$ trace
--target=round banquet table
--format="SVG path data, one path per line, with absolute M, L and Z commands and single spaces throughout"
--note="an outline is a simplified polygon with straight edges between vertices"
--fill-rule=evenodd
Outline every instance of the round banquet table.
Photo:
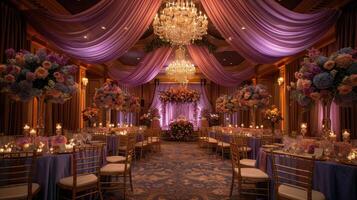
M 248 141 L 248 145 L 252 150 L 249 154 L 250 158 L 253 159 L 257 159 L 259 151 L 262 145 L 261 142 L 261 138 L 257 137 L 249 137 Z M 232 138 L 232 135 L 223 133 L 222 136 L 222 140 L 227 143 L 230 143 Z M 221 134 L 219 133 L 209 132 L 209 136 L 212 137 L 214 137 L 215 134 Z M 282 139 L 276 138 L 276 142 L 280 142 L 281 140 Z
M 357 200 L 357 166 L 343 164 L 334 162 L 326 161 L 320 161 L 316 160 L 314 166 L 313 185 L 313 189 L 322 192 L 327 200 Z M 257 157 L 256 167 L 266 172 L 271 178 L 273 177 L 272 166 L 272 160 L 271 155 L 267 154 L 263 149 L 260 149 L 258 153 L 258 159 Z M 271 193 L 274 197 L 275 193 L 274 188 L 273 181 L 271 181 L 270 188 Z

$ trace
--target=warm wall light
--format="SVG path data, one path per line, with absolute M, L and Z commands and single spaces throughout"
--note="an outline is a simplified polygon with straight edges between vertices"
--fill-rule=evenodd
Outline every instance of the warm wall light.
M 85 88 L 87 86 L 88 82 L 88 78 L 84 77 L 82 79 L 82 84 Z
M 283 77 L 279 77 L 277 80 L 279 86 L 281 86 L 284 82 L 284 78 Z

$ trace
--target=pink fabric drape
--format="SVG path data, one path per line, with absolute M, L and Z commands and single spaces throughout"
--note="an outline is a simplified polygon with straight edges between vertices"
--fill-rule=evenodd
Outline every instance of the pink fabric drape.
M 253 67 L 248 68 L 236 74 L 231 74 L 225 71 L 223 67 L 215 57 L 210 53 L 206 47 L 202 47 L 193 45 L 189 45 L 187 48 L 190 55 L 194 62 L 198 67 L 203 74 L 210 80 L 220 85 L 228 87 L 232 87 L 236 86 L 253 75 L 255 71 Z
M 91 8 L 81 13 L 73 15 L 63 15 L 47 12 L 43 10 L 29 10 L 25 15 L 29 20 L 32 26 L 51 41 L 61 50 L 76 58 L 92 63 L 100 63 L 116 59 L 122 55 L 137 42 L 150 25 L 161 4 L 161 0 L 103 0 Z
M 119 83 L 124 85 L 130 87 L 141 85 L 150 81 L 158 74 L 167 61 L 170 56 L 172 49 L 170 48 L 160 48 L 152 52 L 151 52 L 145 56 L 145 58 L 139 64 L 134 71 L 129 74 L 125 73 L 122 71 L 115 68 L 115 66 L 110 66 L 108 73 L 109 77 L 113 79 L 118 81 Z
M 272 62 L 282 57 L 293 55 L 308 48 L 320 39 L 335 22 L 337 20 L 338 12 L 334 10 L 323 10 L 319 12 L 306 14 L 302 14 L 291 11 L 278 4 L 275 0 L 201 0 L 203 6 L 208 16 L 218 30 L 223 36 L 229 44 L 233 46 L 235 50 L 247 59 L 259 63 L 267 63 Z

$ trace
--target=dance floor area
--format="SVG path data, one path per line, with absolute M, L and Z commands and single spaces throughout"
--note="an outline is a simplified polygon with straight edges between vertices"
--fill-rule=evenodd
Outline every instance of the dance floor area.
M 229 199 L 229 190 L 232 176 L 230 159 L 223 160 L 214 154 L 208 154 L 207 149 L 199 148 L 197 143 L 192 142 L 179 143 L 181 142 L 164 142 L 161 146 L 162 150 L 158 153 L 149 154 L 144 158 L 134 163 L 133 172 L 134 193 L 129 193 L 129 199 L 142 200 L 193 200 L 206 200 Z M 106 199 L 113 200 L 120 199 L 120 194 L 112 194 L 103 196 Z M 231 199 L 238 199 L 235 195 Z

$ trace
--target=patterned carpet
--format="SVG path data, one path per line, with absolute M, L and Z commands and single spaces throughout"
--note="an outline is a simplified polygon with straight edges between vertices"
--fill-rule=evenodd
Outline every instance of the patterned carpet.
M 134 193 L 129 192 L 128 199 L 143 200 L 220 200 L 229 199 L 229 188 L 231 180 L 231 164 L 229 159 L 222 160 L 219 156 L 209 155 L 207 150 L 198 147 L 197 143 L 185 142 L 181 143 L 175 142 L 164 142 L 162 145 L 162 152 L 150 153 L 144 158 L 136 162 L 133 168 L 133 175 Z M 119 194 L 107 194 L 104 199 L 121 199 Z M 236 197 L 231 199 L 238 199 Z

